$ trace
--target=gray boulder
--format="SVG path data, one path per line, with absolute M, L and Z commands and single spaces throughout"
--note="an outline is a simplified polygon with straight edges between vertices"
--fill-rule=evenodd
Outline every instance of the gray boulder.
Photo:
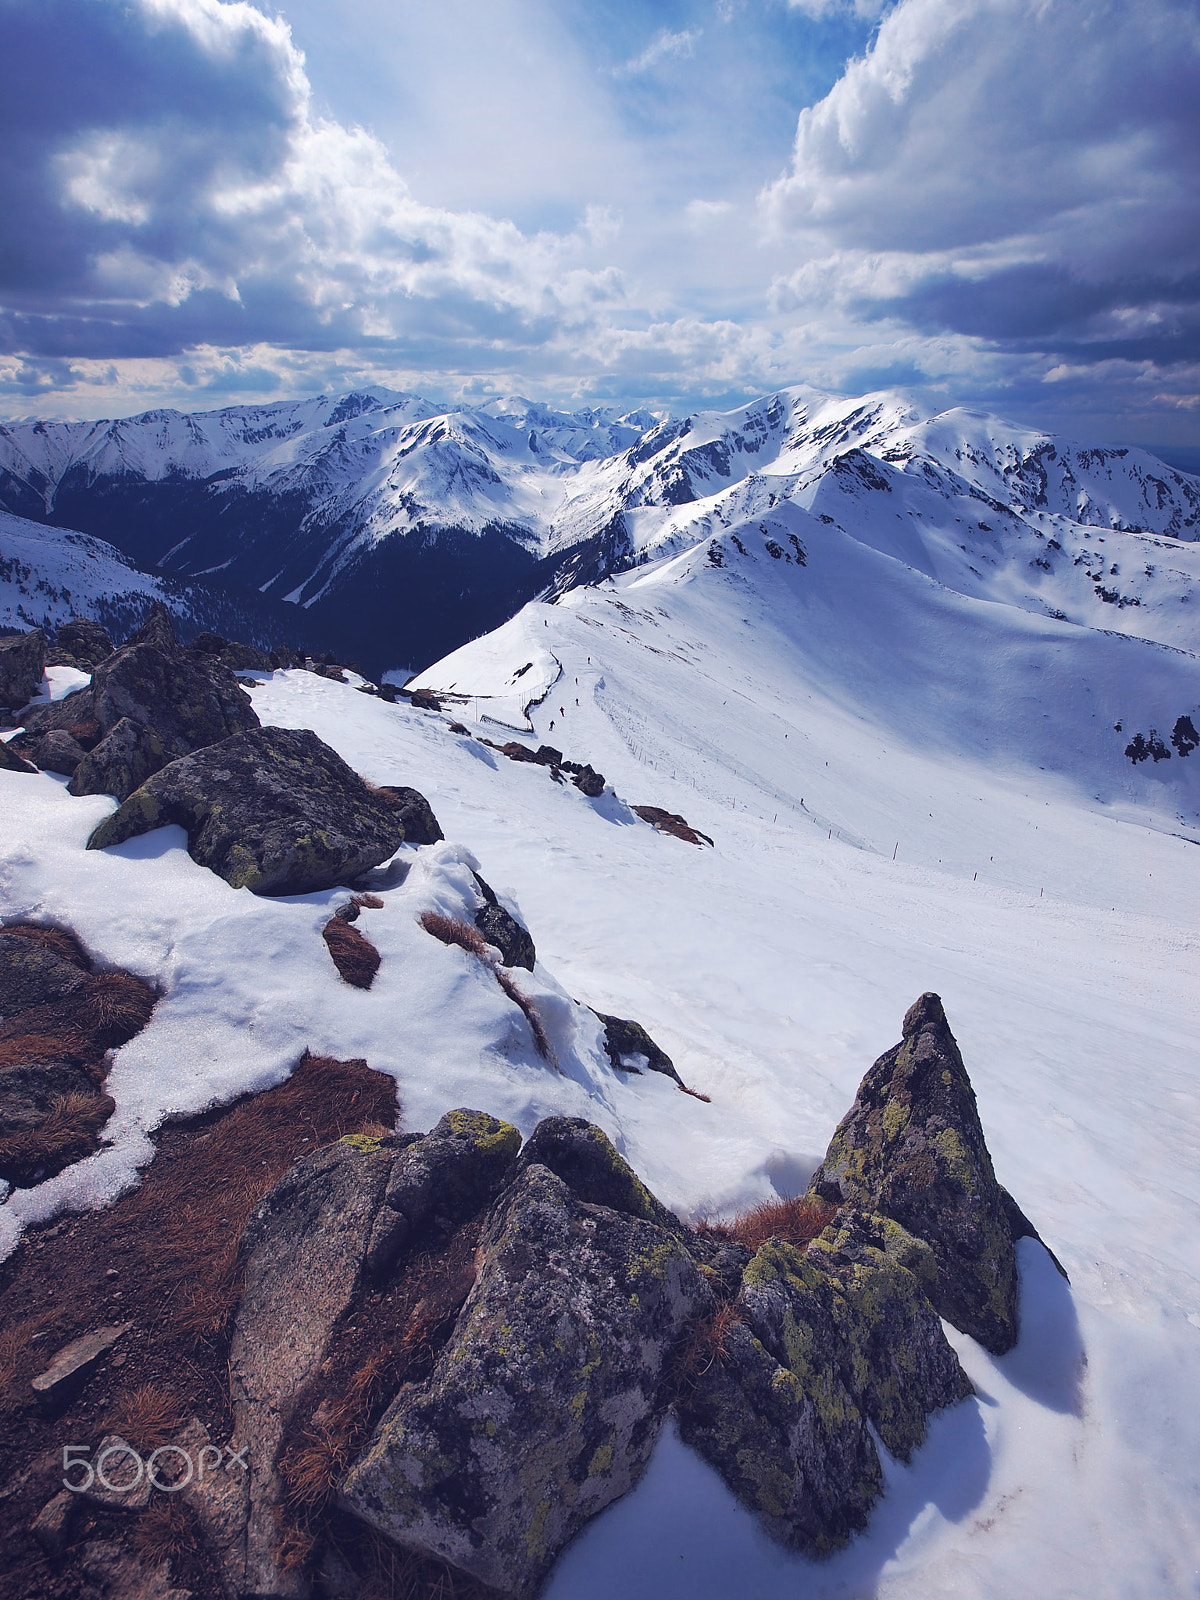
M 541 1120 L 518 1156 L 517 1173 L 532 1165 L 542 1165 L 564 1180 L 581 1200 L 601 1205 L 645 1221 L 680 1237 L 687 1231 L 681 1221 L 658 1200 L 617 1151 L 603 1130 L 581 1118 L 555 1116 Z
M 57 729 L 43 735 L 37 742 L 32 752 L 35 763 L 39 769 L 70 777 L 85 758 L 84 750 L 67 730 Z
M 404 828 L 405 842 L 417 845 L 433 844 L 443 839 L 444 834 L 428 801 L 420 792 L 410 787 L 388 785 L 380 787 L 379 792 L 390 799 L 397 810 Z
M 90 752 L 81 754 L 67 787 L 71 795 L 110 794 L 123 801 L 173 758 L 158 734 L 141 722 L 126 717 L 119 720 Z M 64 734 L 50 734 L 45 739 L 70 737 Z
M 615 1070 L 637 1073 L 647 1069 L 672 1077 L 678 1083 L 682 1083 L 670 1057 L 654 1042 L 644 1028 L 636 1021 L 596 1012 L 605 1028 L 604 1044 L 611 1063 Z
M 43 735 L 57 729 L 68 730 L 88 749 L 126 718 L 152 729 L 172 756 L 181 756 L 260 725 L 248 696 L 238 685 L 232 673 L 218 663 L 199 664 L 180 648 L 165 608 L 156 601 L 145 624 L 132 640 L 97 666 L 90 686 L 54 703 L 36 708 L 26 720 L 27 735 Z M 94 738 L 85 739 L 79 730 L 94 725 Z
M 1018 1329 L 1016 1265 L 1009 1222 L 984 1137 L 971 1085 L 938 996 L 927 992 L 905 1014 L 902 1042 L 881 1056 L 864 1077 L 853 1106 L 836 1131 L 824 1160 L 811 1181 L 810 1191 L 827 1200 L 890 1217 L 929 1246 L 937 1270 L 928 1290 L 938 1313 L 998 1355 L 1015 1345 Z
M 522 1142 L 517 1128 L 483 1113 L 462 1108 L 445 1114 L 427 1136 L 411 1139 L 396 1156 L 388 1183 L 385 1202 L 377 1216 L 368 1251 L 368 1265 L 374 1273 L 388 1269 L 432 1218 L 450 1226 L 464 1220 L 494 1198 L 509 1172 Z
M 106 629 L 96 621 L 81 618 L 72 620 L 59 626 L 55 634 L 55 643 L 57 650 L 69 655 L 84 670 L 91 670 L 114 652 L 115 646 Z
M 335 1327 L 359 1285 L 368 1240 L 387 1182 L 393 1153 L 377 1141 L 351 1137 L 298 1162 L 258 1204 L 240 1244 L 245 1266 L 245 1288 L 237 1314 L 228 1360 L 235 1436 L 249 1463 L 244 1551 L 222 1551 L 222 1568 L 236 1573 L 240 1556 L 244 1578 L 237 1592 L 260 1596 L 302 1596 L 309 1588 L 301 1572 L 280 1570 L 275 1558 L 278 1533 L 275 1512 L 282 1494 L 275 1464 L 280 1443 L 299 1396 L 327 1353 Z
M 478 873 L 473 873 L 475 881 L 485 902 L 474 917 L 475 924 L 486 940 L 500 950 L 502 964 L 509 967 L 520 966 L 532 972 L 536 962 L 535 944 L 528 931 L 499 901 L 495 893 Z
M 641 1219 L 582 1201 L 554 1174 L 537 1164 L 526 1166 L 496 1203 L 477 1252 L 478 1277 L 429 1381 L 401 1389 L 344 1484 L 343 1505 L 408 1550 L 451 1563 L 506 1595 L 534 1595 L 557 1555 L 588 1520 L 628 1490 L 645 1470 L 665 1409 L 659 1393 L 670 1355 L 687 1322 L 712 1304 L 711 1291 L 679 1240 Z
M 403 829 L 394 810 L 312 731 L 257 727 L 172 762 L 134 791 L 92 834 L 87 848 L 105 848 L 170 823 L 186 829 L 190 855 L 236 887 L 267 895 L 301 894 L 347 882 L 393 855 L 403 839 Z
M 3 741 L 0 745 L 0 770 L 20 772 L 28 774 L 36 774 L 38 769 L 20 753 L 19 749 L 14 748 L 11 742 Z
M 45 668 L 45 636 L 39 629 L 26 633 L 0 633 L 0 705 L 14 711 L 23 708 L 40 689 Z

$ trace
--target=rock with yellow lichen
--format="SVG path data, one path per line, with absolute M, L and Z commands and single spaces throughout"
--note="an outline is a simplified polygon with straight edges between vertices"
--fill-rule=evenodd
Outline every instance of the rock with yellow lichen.
M 878 1059 L 864 1078 L 852 1108 L 838 1128 L 809 1188 L 823 1199 L 889 1217 L 928 1246 L 933 1261 L 926 1292 L 939 1314 L 998 1355 L 1014 1346 L 1018 1332 L 1017 1280 L 1012 1227 L 985 1141 L 972 1087 L 938 995 L 926 993 L 910 1008 L 904 1020 L 902 1041 Z
M 522 1144 L 517 1127 L 478 1111 L 462 1108 L 447 1112 L 427 1135 L 413 1140 L 398 1153 L 390 1175 L 384 1203 L 374 1225 L 366 1260 L 375 1274 L 393 1267 L 399 1255 L 432 1219 L 447 1225 L 457 1224 L 492 1200 L 500 1189 Z
M 187 833 L 189 854 L 234 886 L 265 895 L 302 894 L 344 883 L 393 856 L 405 837 L 397 812 L 312 731 L 266 727 L 239 733 L 171 762 L 145 781 L 91 834 L 89 849 L 108 847 L 167 824 L 181 825 Z
M 498 1198 L 480 1241 L 477 1280 L 428 1382 L 401 1389 L 344 1484 L 342 1504 L 406 1549 L 447 1562 L 507 1595 L 533 1596 L 559 1552 L 587 1522 L 636 1483 L 649 1459 L 665 1411 L 663 1380 L 672 1350 L 689 1322 L 712 1306 L 712 1293 L 679 1237 L 638 1215 L 583 1200 L 555 1173 L 537 1162 L 526 1164 Z

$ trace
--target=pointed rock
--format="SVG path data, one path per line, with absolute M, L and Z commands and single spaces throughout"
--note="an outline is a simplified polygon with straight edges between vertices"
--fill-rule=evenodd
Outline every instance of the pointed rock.
M 881 1056 L 864 1077 L 852 1108 L 836 1130 L 824 1160 L 812 1179 L 810 1191 L 829 1201 L 888 1216 L 930 1246 L 937 1271 L 927 1292 L 940 1315 L 998 1355 L 1015 1345 L 1018 1329 L 1016 1264 L 1009 1224 L 978 1114 L 974 1093 L 938 996 L 926 992 L 905 1014 L 902 1042 Z

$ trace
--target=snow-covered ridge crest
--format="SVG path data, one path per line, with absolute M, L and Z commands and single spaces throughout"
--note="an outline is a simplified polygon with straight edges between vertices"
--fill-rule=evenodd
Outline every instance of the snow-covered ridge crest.
M 1193 579 L 1175 555 L 1200 536 L 1200 480 L 1170 468 L 1145 451 L 1074 443 L 962 408 L 931 415 L 903 394 L 886 391 L 847 399 L 795 385 L 736 408 L 671 418 L 642 409 L 586 408 L 569 413 L 516 396 L 456 407 L 381 390 L 190 415 L 161 410 L 109 423 L 16 423 L 0 427 L 0 506 L 21 516 L 109 538 L 142 566 L 193 576 L 220 570 L 225 579 L 308 609 L 328 629 L 349 634 L 375 667 L 377 652 L 399 635 L 406 661 L 426 661 L 505 620 L 533 595 L 562 593 L 791 502 L 810 509 L 963 593 L 1179 644 L 1192 636 L 1191 611 L 1174 611 Z

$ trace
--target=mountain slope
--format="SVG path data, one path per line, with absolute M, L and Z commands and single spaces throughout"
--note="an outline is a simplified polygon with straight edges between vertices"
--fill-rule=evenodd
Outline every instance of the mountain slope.
M 39 628 L 51 633 L 61 622 L 80 617 L 91 617 L 104 625 L 115 639 L 122 639 L 140 625 L 151 602 L 161 600 L 169 607 L 185 639 L 202 629 L 269 648 L 306 642 L 307 618 L 286 607 L 228 585 L 201 579 L 184 580 L 164 574 L 146 573 L 106 542 L 74 531 L 54 529 L 0 511 L 0 631 Z
M 0 504 L 16 514 L 104 537 L 142 565 L 190 576 L 216 575 L 305 609 L 330 641 L 377 673 L 396 664 L 422 664 L 501 622 L 537 593 L 558 594 L 791 501 L 894 549 L 897 519 L 906 530 L 900 553 L 925 549 L 917 564 L 962 591 L 1170 642 L 1189 636 L 1195 565 L 1178 556 L 1200 533 L 1200 483 L 1141 451 L 1086 448 L 961 409 L 927 417 L 903 396 L 885 393 L 844 401 L 798 386 L 725 413 L 703 412 L 677 420 L 591 409 L 568 415 L 516 398 L 451 411 L 415 396 L 373 392 L 186 416 L 164 411 L 111 423 L 21 423 L 0 427 Z

